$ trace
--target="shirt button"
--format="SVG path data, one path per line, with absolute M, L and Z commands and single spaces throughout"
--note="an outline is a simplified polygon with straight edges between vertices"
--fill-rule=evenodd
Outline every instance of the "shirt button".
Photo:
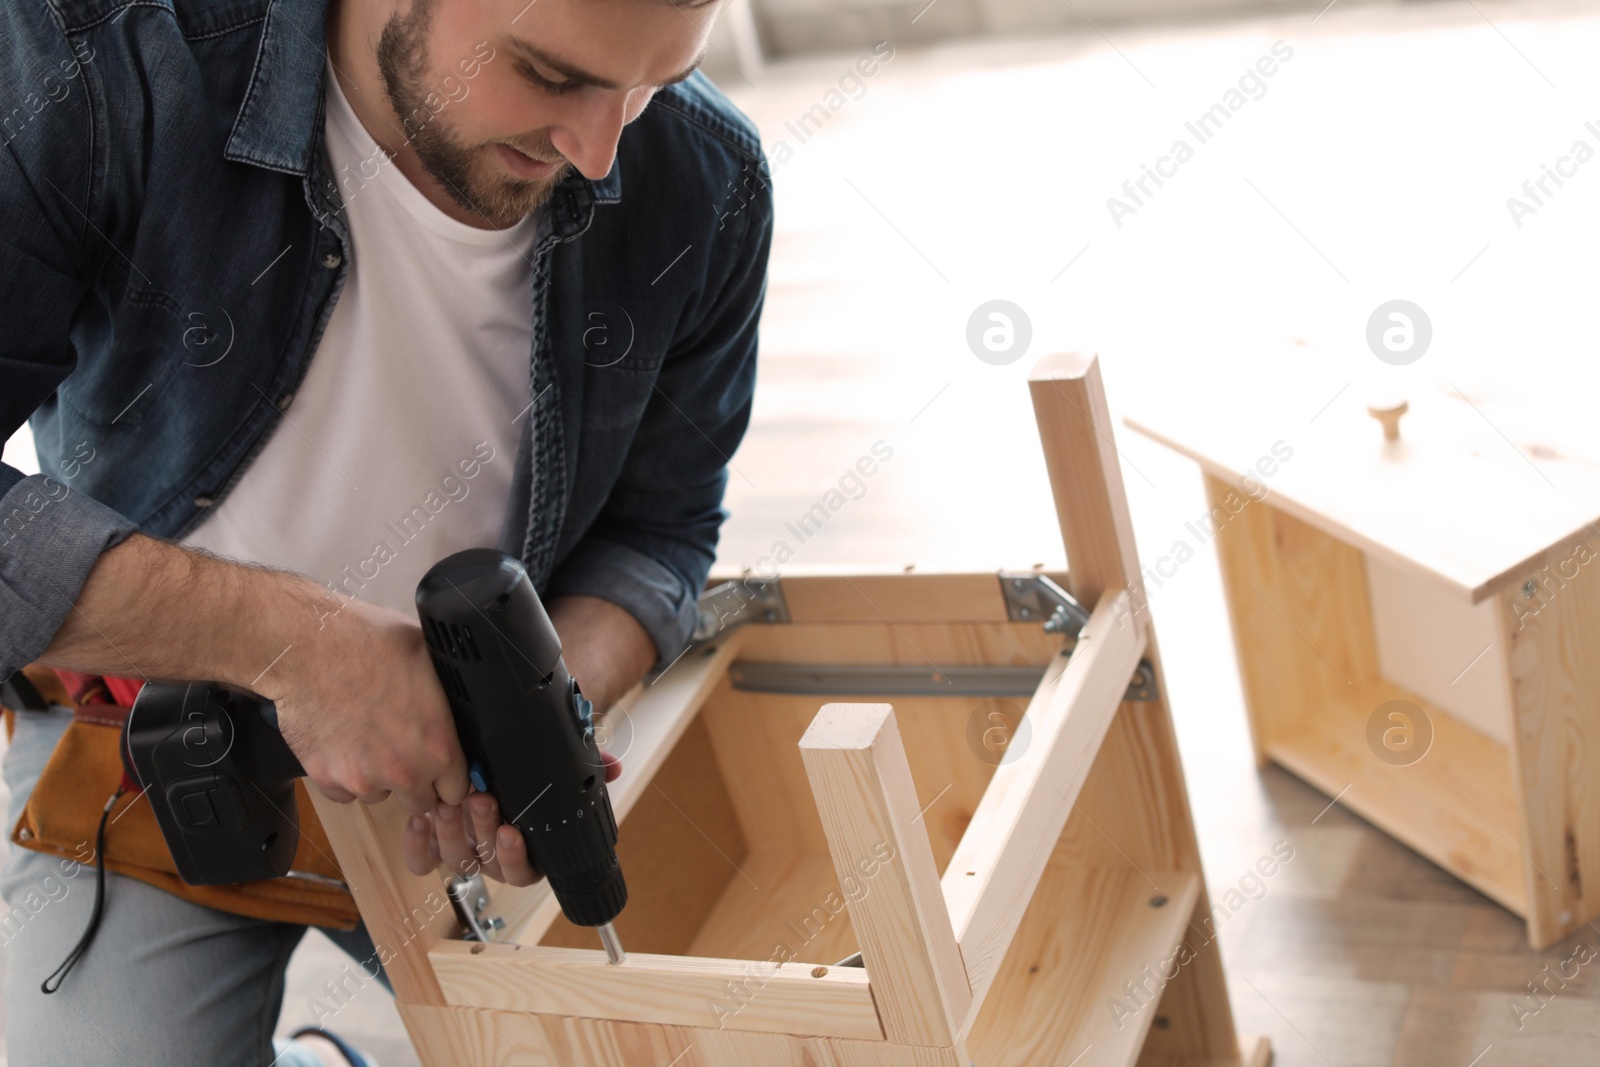
M 213 497 L 209 495 L 199 495 L 194 498 L 194 505 L 201 508 L 208 508 L 212 506 L 214 502 Z
M 330 251 L 324 254 L 321 261 L 324 267 L 330 269 L 336 268 L 342 263 L 342 258 L 339 253 Z
M 278 406 L 280 409 L 287 408 L 290 404 L 295 394 L 292 392 L 286 393 L 278 400 Z

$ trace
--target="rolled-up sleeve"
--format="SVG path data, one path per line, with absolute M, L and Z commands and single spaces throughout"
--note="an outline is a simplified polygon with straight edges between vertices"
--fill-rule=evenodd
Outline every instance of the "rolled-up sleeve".
M 773 206 L 765 157 L 754 165 L 764 180 L 722 239 L 704 308 L 669 350 L 617 481 L 596 522 L 553 571 L 548 589 L 554 594 L 579 593 L 605 598 L 627 609 L 650 633 L 661 664 L 670 663 L 686 647 L 694 628 L 699 595 L 715 558 L 720 526 L 728 515 L 722 504 L 730 462 L 748 426 L 754 392 L 759 321 L 764 300 L 773 228 Z
M 57 480 L 41 474 L 26 476 L 8 465 L 0 473 L 0 484 L 12 482 L 0 500 L 0 678 L 8 675 L 42 655 L 62 626 L 99 555 L 131 534 L 138 527 L 115 510 Z
M 92 126 L 85 89 L 75 87 L 33 122 L 0 131 L 0 307 L 5 309 L 5 328 L 0 333 L 0 440 L 8 440 L 74 369 L 78 356 L 68 335 L 74 313 L 86 296 L 97 247 L 109 253 L 90 220 L 97 210 L 90 200 Z M 99 554 L 130 534 L 136 525 L 111 508 L 74 489 L 64 471 L 27 475 L 13 466 L 0 464 L 0 676 L 6 676 L 39 656 L 59 631 Z M 0 36 L 0 96 L 9 101 L 37 96 L 38 88 L 22 76 L 54 53 L 74 54 L 58 36 L 40 56 L 29 50 L 57 31 L 40 23 L 24 25 L 24 16 L 36 17 L 31 5 L 15 5 L 2 20 L 8 32 Z

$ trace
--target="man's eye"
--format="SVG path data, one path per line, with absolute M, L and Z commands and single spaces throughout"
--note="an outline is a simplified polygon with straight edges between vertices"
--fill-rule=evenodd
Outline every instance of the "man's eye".
M 558 95 L 578 87 L 572 81 L 554 82 L 542 76 L 530 65 L 524 62 L 519 62 L 518 66 L 521 73 L 532 82 L 547 92 L 553 95 Z

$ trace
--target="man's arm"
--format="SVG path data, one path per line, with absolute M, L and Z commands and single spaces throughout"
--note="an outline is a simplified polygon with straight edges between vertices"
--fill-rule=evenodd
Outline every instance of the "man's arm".
M 470 783 L 444 695 L 429 659 L 417 618 L 353 599 L 340 600 L 314 580 L 298 574 L 230 561 L 136 533 L 98 557 L 65 621 L 38 659 L 47 665 L 88 672 L 159 679 L 208 679 L 250 690 L 275 701 L 283 736 L 317 786 L 334 801 L 380 801 L 393 792 L 408 811 L 428 811 L 441 798 L 459 804 Z
M 712 219 L 711 256 L 717 267 L 708 277 L 702 301 L 668 351 L 656 381 L 656 394 L 645 410 L 619 476 L 599 517 L 574 548 L 557 565 L 546 588 L 549 596 L 580 595 L 602 598 L 625 609 L 650 633 L 660 665 L 668 665 L 683 651 L 694 628 L 699 595 L 715 556 L 719 529 L 727 514 L 722 505 L 730 461 L 748 426 L 754 392 L 758 325 L 763 304 L 773 229 L 772 197 L 764 157 L 744 184 L 750 198 L 738 213 Z

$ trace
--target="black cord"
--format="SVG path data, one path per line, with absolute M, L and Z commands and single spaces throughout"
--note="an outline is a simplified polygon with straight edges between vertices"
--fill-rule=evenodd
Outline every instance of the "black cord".
M 123 795 L 124 789 L 120 787 L 106 802 L 98 828 L 96 843 L 96 860 L 97 874 L 95 899 L 89 923 L 79 941 L 65 960 L 41 985 L 42 994 L 51 994 L 59 989 L 67 974 L 86 952 L 97 931 L 102 915 L 105 896 L 105 869 L 104 840 L 108 817 L 117 800 Z

